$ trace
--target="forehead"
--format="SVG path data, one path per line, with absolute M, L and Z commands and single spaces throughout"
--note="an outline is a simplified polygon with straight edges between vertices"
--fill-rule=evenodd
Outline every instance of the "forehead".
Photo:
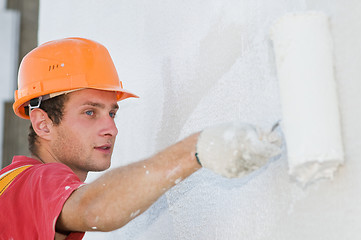
M 68 102 L 67 100 L 66 106 L 83 105 L 88 102 L 102 104 L 106 106 L 108 105 L 112 107 L 117 106 L 117 96 L 116 92 L 108 91 L 93 89 L 82 89 L 68 94 Z

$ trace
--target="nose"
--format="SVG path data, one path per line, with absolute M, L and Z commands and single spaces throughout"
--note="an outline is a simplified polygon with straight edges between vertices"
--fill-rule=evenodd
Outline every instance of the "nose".
M 109 116 L 104 117 L 103 122 L 102 120 L 101 126 L 102 126 L 100 134 L 103 136 L 116 137 L 118 133 L 118 130 L 115 123 L 114 118 L 113 118 L 108 115 Z

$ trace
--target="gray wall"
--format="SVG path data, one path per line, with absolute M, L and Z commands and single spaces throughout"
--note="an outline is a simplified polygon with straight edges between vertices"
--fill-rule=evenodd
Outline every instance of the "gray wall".
M 29 122 L 15 116 L 12 110 L 12 105 L 13 101 L 12 99 L 4 103 L 0 103 L 5 105 L 4 116 L 4 131 L 3 140 L 2 163 L 3 167 L 10 163 L 14 155 L 28 155 L 27 135 Z M 19 63 L 24 55 L 32 49 L 37 46 L 38 20 L 39 0 L 8 0 L 6 5 L 7 9 L 19 11 L 20 15 L 19 48 L 18 55 Z M 17 79 L 14 77 L 14 88 L 16 88 Z

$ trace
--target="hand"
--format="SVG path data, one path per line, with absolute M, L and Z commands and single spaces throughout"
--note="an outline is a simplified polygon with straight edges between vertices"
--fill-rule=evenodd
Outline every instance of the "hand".
M 281 147 L 282 141 L 280 136 L 275 131 L 264 131 L 252 125 L 239 122 L 233 122 L 231 123 L 226 123 L 207 128 L 200 134 L 197 145 L 197 155 L 202 166 L 211 170 L 216 173 L 229 178 L 241 177 L 265 165 L 269 159 L 281 153 Z

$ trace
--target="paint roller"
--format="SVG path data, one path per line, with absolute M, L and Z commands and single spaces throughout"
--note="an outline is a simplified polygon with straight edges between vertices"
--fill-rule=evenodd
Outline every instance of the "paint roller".
M 280 92 L 282 112 L 282 119 L 281 124 L 286 142 L 289 172 L 292 178 L 304 186 L 322 178 L 333 178 L 334 173 L 339 166 L 344 163 L 344 158 L 341 131 L 340 117 L 336 84 L 333 69 L 333 50 L 331 34 L 327 15 L 321 12 L 289 13 L 277 20 L 271 28 L 271 39 L 273 43 Z

